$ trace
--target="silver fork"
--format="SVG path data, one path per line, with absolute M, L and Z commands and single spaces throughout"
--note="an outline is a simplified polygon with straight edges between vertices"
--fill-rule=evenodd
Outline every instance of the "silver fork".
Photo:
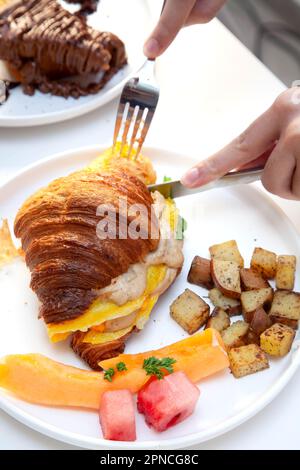
M 135 148 L 133 155 L 134 160 L 138 157 L 146 137 L 156 109 L 159 98 L 159 88 L 155 78 L 155 60 L 148 59 L 140 71 L 138 76 L 131 79 L 126 83 L 122 92 L 117 113 L 113 142 L 113 147 L 115 151 L 118 140 L 122 142 L 119 151 L 120 156 L 128 142 L 128 149 L 126 156 L 131 156 L 132 150 Z M 164 0 L 162 8 L 162 12 L 166 3 Z
M 113 147 L 115 149 L 117 141 L 121 140 L 121 146 L 118 153 L 122 154 L 124 147 L 128 142 L 128 149 L 127 156 L 129 157 L 136 144 L 137 146 L 134 156 L 135 160 L 139 154 L 147 134 L 156 109 L 159 98 L 159 89 L 154 76 L 154 72 L 155 60 L 148 59 L 139 74 L 139 77 L 135 77 L 131 79 L 126 83 L 122 92 L 118 109 L 114 133 Z M 132 134 L 128 140 L 130 130 Z

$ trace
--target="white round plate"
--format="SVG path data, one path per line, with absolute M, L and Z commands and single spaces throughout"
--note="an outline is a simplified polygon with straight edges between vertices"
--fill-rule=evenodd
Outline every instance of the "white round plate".
M 254 415 L 271 401 L 291 379 L 300 362 L 300 353 L 296 341 L 293 351 L 283 359 L 270 361 L 272 366 L 268 370 L 237 380 L 227 371 L 218 374 L 199 383 L 201 394 L 196 411 L 189 419 L 163 433 L 159 434 L 147 427 L 142 416 L 137 414 L 137 441 L 133 443 L 121 443 L 102 440 L 97 413 L 78 410 L 50 408 L 28 404 L 0 390 L 0 405 L 3 410 L 23 423 L 42 433 L 65 442 L 92 449 L 151 449 L 184 448 L 211 439 L 237 426 Z M 212 244 L 235 238 L 248 265 L 254 246 L 261 246 L 279 253 L 298 254 L 300 249 L 299 236 L 289 221 L 277 206 L 260 191 L 252 187 L 236 187 L 231 189 L 215 190 L 176 201 L 188 225 L 185 240 L 185 262 L 183 271 L 175 283 L 158 302 L 145 329 L 137 335 L 132 336 L 126 346 L 126 352 L 133 353 L 157 348 L 179 340 L 188 335 L 169 317 L 169 304 L 188 286 L 204 297 L 208 293 L 199 287 L 188 285 L 186 280 L 189 267 L 194 255 L 208 256 L 208 247 Z M 42 353 L 58 361 L 81 367 L 85 366 L 65 343 L 52 345 L 48 341 L 43 323 L 37 319 L 38 305 L 35 295 L 29 289 L 29 274 L 23 262 L 19 261 L 0 270 L 1 325 L 0 332 L 0 356 L 16 353 Z M 37 163 L 26 169 L 0 189 L 0 217 L 8 218 L 11 225 L 19 206 L 33 191 L 55 178 L 69 173 L 84 166 L 100 153 L 104 148 L 91 148 L 79 149 L 54 156 Z M 161 180 L 163 176 L 178 177 L 187 165 L 187 157 L 157 149 L 145 148 L 144 153 L 150 156 Z
M 96 94 L 77 99 L 71 98 L 67 99 L 37 92 L 32 96 L 25 95 L 20 87 L 11 90 L 10 96 L 6 103 L 0 107 L 0 127 L 22 127 L 47 124 L 67 120 L 84 114 L 104 105 L 116 97 L 121 91 L 126 81 L 140 69 L 146 60 L 142 52 L 143 43 L 151 29 L 153 25 L 153 15 L 147 0 L 101 0 L 97 13 L 90 16 L 88 23 L 96 29 L 113 32 L 119 36 L 125 44 L 128 57 L 128 65 L 118 72 L 106 85 L 103 89 Z M 76 10 L 79 6 L 64 4 L 69 10 Z

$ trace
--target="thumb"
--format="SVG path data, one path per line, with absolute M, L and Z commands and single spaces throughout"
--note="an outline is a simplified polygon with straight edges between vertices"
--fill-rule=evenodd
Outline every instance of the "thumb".
M 275 111 L 274 107 L 272 107 L 256 120 L 246 131 L 224 148 L 209 158 L 201 162 L 193 168 L 188 171 L 181 179 L 182 184 L 188 187 L 192 188 L 204 185 L 214 180 L 218 179 L 230 171 L 237 168 L 250 166 L 249 163 L 254 161 L 261 163 L 267 159 L 274 147 L 274 143 L 279 138 L 280 132 L 280 125 L 277 113 Z
M 144 45 L 144 54 L 149 58 L 153 59 L 162 54 L 172 42 L 180 30 L 184 25 L 195 3 L 195 0 L 167 0 L 159 21 L 156 27 Z

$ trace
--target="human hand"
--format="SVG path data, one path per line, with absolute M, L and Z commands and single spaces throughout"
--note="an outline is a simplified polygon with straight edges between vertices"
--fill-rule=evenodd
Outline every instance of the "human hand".
M 194 24 L 202 23 L 206 23 L 213 19 L 227 0 L 167 0 L 160 19 L 156 27 L 144 45 L 144 53 L 149 58 L 155 58 L 163 53 L 173 41 L 182 27 Z
M 204 185 L 222 176 L 232 169 L 244 167 L 253 167 L 260 163 L 266 163 L 261 182 L 268 191 L 285 199 L 300 200 L 300 88 L 294 87 L 281 94 L 270 108 L 261 116 L 243 133 L 224 148 L 209 158 L 201 162 L 183 176 L 181 182 L 186 186 L 192 188 Z

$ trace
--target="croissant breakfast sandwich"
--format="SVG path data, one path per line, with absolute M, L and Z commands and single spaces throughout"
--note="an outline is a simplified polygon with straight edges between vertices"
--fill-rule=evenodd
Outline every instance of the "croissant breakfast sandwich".
M 21 239 L 27 265 L 31 272 L 31 287 L 40 300 L 40 317 L 44 320 L 50 340 L 56 342 L 70 338 L 73 350 L 94 369 L 99 369 L 99 361 L 113 357 L 123 352 L 127 338 L 134 332 L 143 329 L 157 300 L 175 280 L 183 265 L 182 240 L 176 234 L 176 228 L 180 220 L 174 201 L 165 198 L 158 192 L 150 193 L 146 185 L 155 182 L 155 173 L 149 160 L 141 155 L 137 159 L 119 156 L 110 149 L 84 169 L 54 181 L 30 197 L 19 210 L 15 222 L 15 236 Z M 110 231 L 109 226 L 115 227 L 115 234 Z

